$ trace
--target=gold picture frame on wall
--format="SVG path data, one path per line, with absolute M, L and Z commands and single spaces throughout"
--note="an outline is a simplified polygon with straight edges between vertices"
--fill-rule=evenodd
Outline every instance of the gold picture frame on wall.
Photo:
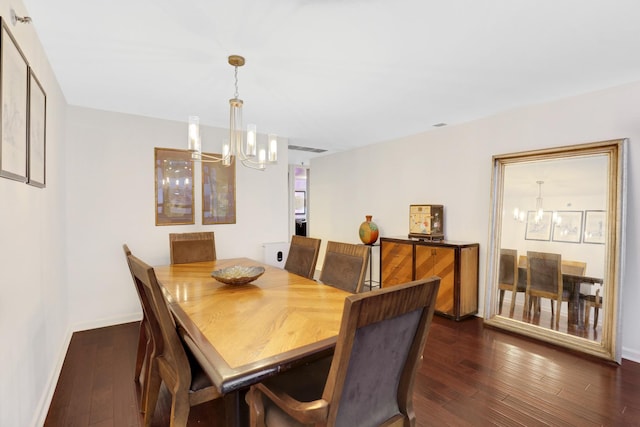
M 230 165 L 226 166 L 219 162 L 202 162 L 202 221 L 203 225 L 218 224 L 236 224 L 236 166 L 235 157 L 232 156 Z M 220 157 L 220 154 L 203 153 L 204 155 Z
M 184 150 L 161 148 L 156 147 L 154 151 L 155 191 L 155 214 L 156 226 L 194 224 L 194 190 L 193 186 L 194 178 L 193 164 L 190 151 Z

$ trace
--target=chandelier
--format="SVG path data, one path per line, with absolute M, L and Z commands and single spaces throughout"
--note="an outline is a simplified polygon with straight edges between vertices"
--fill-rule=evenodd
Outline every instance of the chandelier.
M 543 207 L 542 188 L 542 184 L 544 184 L 544 181 L 539 180 L 535 182 L 538 186 L 538 197 L 536 198 L 535 209 L 535 214 L 534 219 L 537 224 L 542 220 L 544 213 Z M 520 222 L 524 222 L 526 218 L 526 214 L 525 210 L 520 209 L 516 207 L 513 212 L 513 219 Z
M 243 101 L 238 98 L 238 67 L 245 65 L 245 58 L 238 55 L 230 55 L 227 62 L 234 67 L 235 87 L 234 97 L 229 100 L 230 108 L 229 139 L 223 141 L 222 154 L 218 156 L 202 153 L 198 116 L 190 116 L 188 128 L 188 149 L 193 160 L 205 162 L 220 162 L 225 166 L 230 166 L 234 157 L 244 166 L 259 170 L 265 170 L 267 163 L 273 164 L 277 162 L 277 136 L 273 134 L 268 135 L 266 144 L 259 144 L 256 126 L 252 124 L 247 125 L 246 136 L 242 128 L 242 115 Z

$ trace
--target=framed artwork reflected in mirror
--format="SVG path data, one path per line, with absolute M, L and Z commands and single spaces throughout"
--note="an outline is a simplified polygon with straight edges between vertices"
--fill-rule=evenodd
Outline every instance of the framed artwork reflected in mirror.
M 582 234 L 582 225 L 583 211 L 555 211 L 552 219 L 553 229 L 553 233 L 552 240 L 555 242 L 580 243 Z

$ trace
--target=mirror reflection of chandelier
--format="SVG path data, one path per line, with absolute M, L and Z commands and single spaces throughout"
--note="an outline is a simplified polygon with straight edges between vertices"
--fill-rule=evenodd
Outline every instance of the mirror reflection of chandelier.
M 534 222 L 539 223 L 542 219 L 544 214 L 542 192 L 542 185 L 545 181 L 539 180 L 535 182 L 538 186 L 538 197 L 536 198 L 535 209 L 535 213 Z M 513 219 L 520 222 L 524 222 L 526 218 L 526 211 L 520 209 L 516 207 L 513 212 Z M 562 219 L 556 219 L 554 215 L 554 223 L 559 221 Z
M 223 140 L 222 154 L 218 156 L 202 153 L 199 125 L 199 116 L 189 116 L 188 135 L 188 149 L 191 153 L 193 160 L 205 162 L 221 162 L 226 166 L 230 166 L 234 157 L 244 166 L 255 169 L 262 170 L 266 168 L 267 163 L 277 163 L 277 136 L 269 133 L 266 144 L 259 144 L 256 126 L 251 124 L 247 126 L 246 139 L 242 127 L 242 115 L 243 101 L 238 98 L 238 68 L 245 64 L 244 56 L 232 55 L 227 58 L 229 63 L 234 67 L 235 85 L 234 98 L 229 100 L 230 110 L 229 140 Z

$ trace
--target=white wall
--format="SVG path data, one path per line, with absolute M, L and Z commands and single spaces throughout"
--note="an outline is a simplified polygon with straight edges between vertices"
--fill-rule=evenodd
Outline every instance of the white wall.
M 176 122 L 70 106 L 67 119 L 68 148 L 66 152 L 68 186 L 67 217 L 70 301 L 70 321 L 74 330 L 92 328 L 141 318 L 141 312 L 122 251 L 122 243 L 127 243 L 133 253 L 152 265 L 169 264 L 168 233 L 206 230 L 215 232 L 217 254 L 219 258 L 245 257 L 261 260 L 264 254 L 263 243 L 288 241 L 288 194 L 286 140 L 279 140 L 279 163 L 260 172 L 237 165 L 236 180 L 237 224 L 201 225 L 201 194 L 199 166 L 196 170 L 196 221 L 194 225 L 156 226 L 154 212 L 154 147 L 185 149 L 186 145 L 187 122 Z M 202 127 L 203 152 L 219 152 L 225 130 Z
M 640 192 L 640 151 L 637 144 L 640 139 L 640 82 L 541 105 L 517 109 L 476 121 L 434 129 L 428 132 L 351 151 L 313 159 L 311 163 L 312 177 L 311 181 L 310 214 L 313 223 L 312 236 L 323 238 L 323 247 L 327 239 L 358 243 L 358 228 L 365 215 L 371 214 L 380 228 L 382 236 L 406 236 L 408 232 L 408 212 L 410 204 L 422 203 L 441 204 L 445 205 L 445 235 L 447 239 L 480 243 L 480 297 L 484 297 L 486 254 L 489 232 L 490 194 L 492 155 L 620 138 L 630 138 L 628 172 L 625 279 L 623 285 L 622 341 L 623 357 L 640 362 L 640 311 L 636 309 L 640 299 L 640 264 L 636 262 L 640 237 L 638 224 Z M 320 266 L 325 254 L 321 253 L 318 262 Z M 482 315 L 484 303 L 481 299 L 480 309 Z
M 47 407 L 66 349 L 70 335 L 68 327 L 68 291 L 66 283 L 65 254 L 65 194 L 66 178 L 64 173 L 65 125 L 66 102 L 32 25 L 19 24 L 12 26 L 9 20 L 9 28 L 41 83 L 47 95 L 46 188 L 41 189 L 16 181 L 0 178 L 0 308 L 0 426 L 24 426 L 37 425 Z M 21 1 L 0 0 L 0 15 L 4 18 L 10 17 L 10 8 L 15 9 L 18 15 L 26 15 Z

